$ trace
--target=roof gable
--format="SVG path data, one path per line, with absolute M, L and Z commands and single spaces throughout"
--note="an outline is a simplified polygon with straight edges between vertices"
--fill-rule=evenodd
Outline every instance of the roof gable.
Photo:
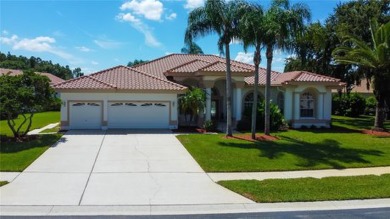
M 166 79 L 164 73 L 170 72 L 169 70 L 175 69 L 180 66 L 184 66 L 187 64 L 195 63 L 193 64 L 196 65 L 195 61 L 197 60 L 210 63 L 220 62 L 222 63 L 226 63 L 224 58 L 218 56 L 212 55 L 190 54 L 172 54 L 144 63 L 134 66 L 135 69 L 154 75 L 157 77 Z M 232 60 L 231 59 L 231 64 L 242 68 L 254 70 L 254 66 L 249 64 L 244 63 Z M 200 62 L 196 63 L 200 65 Z M 195 66 L 190 66 L 193 67 Z
M 84 76 L 66 81 L 62 83 L 55 85 L 56 89 L 98 89 L 125 90 L 162 90 L 181 91 L 186 89 L 186 87 L 167 80 L 159 78 L 154 76 L 137 70 L 129 67 L 121 66 L 117 66 L 112 68 L 101 71 L 90 75 Z

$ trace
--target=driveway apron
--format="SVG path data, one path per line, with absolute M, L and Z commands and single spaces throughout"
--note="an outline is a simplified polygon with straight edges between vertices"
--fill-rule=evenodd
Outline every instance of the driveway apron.
M 253 202 L 214 183 L 200 167 L 172 133 L 167 130 L 157 130 L 153 131 L 137 130 L 83 131 L 70 131 L 65 134 L 59 143 L 49 149 L 11 183 L 0 188 L 0 205 L 144 205 L 199 204 L 250 203 Z

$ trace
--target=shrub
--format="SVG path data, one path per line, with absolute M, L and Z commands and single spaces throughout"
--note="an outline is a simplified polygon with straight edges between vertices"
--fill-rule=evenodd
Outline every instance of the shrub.
M 352 94 L 337 95 L 337 94 L 333 95 L 332 102 L 332 113 L 336 115 L 339 115 L 353 117 L 357 117 L 365 112 L 366 104 L 366 102 L 364 98 L 360 95 L 356 93 Z
M 203 127 L 207 132 L 210 131 L 215 131 L 217 128 L 216 123 L 217 125 L 217 123 L 211 120 L 206 120 L 205 122 L 204 120 Z
M 287 125 L 284 119 L 284 117 L 282 113 L 277 105 L 271 103 L 270 106 L 270 129 L 273 130 L 278 130 L 282 127 L 286 126 Z M 237 130 L 250 130 L 251 128 L 251 121 L 252 109 L 248 108 L 244 110 L 244 115 L 242 120 L 238 122 L 237 126 Z M 263 101 L 259 103 L 256 120 L 256 129 L 263 129 L 265 124 L 264 115 L 265 117 L 265 102 Z
M 366 98 L 365 102 L 366 102 L 365 112 L 363 112 L 367 115 L 374 115 L 375 113 L 377 101 L 375 97 L 373 96 L 369 96 L 371 97 Z

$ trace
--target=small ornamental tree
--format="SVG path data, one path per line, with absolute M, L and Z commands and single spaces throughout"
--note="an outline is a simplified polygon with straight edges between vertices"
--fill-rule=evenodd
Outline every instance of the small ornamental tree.
M 32 119 L 35 113 L 41 111 L 44 107 L 52 102 L 54 98 L 54 92 L 49 84 L 49 80 L 47 77 L 36 74 L 31 71 L 27 71 L 20 75 L 14 76 L 4 75 L 0 76 L 0 110 L 6 117 L 8 125 L 12 132 L 15 139 L 20 140 L 29 132 L 32 124 Z M 19 123 L 14 120 L 19 117 L 22 119 Z

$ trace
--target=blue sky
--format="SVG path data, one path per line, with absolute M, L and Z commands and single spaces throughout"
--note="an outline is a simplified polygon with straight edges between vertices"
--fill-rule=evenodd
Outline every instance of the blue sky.
M 203 4 L 204 0 L 59 0 L 0 0 L 0 27 L 1 31 L 0 44 L 0 50 L 4 53 L 10 52 L 15 55 L 34 56 L 63 65 L 69 65 L 71 69 L 79 67 L 87 74 L 117 65 L 124 65 L 135 59 L 151 60 L 172 53 L 179 53 L 184 44 L 183 40 L 188 14 L 192 9 Z M 344 0 L 300 0 L 311 8 L 312 16 L 312 21 L 324 21 L 333 12 L 333 8 Z M 206 54 L 219 54 L 217 46 L 217 38 L 215 35 L 196 40 Z M 249 49 L 247 55 L 243 51 L 242 45 L 233 42 L 231 50 L 231 58 L 246 62 L 251 62 L 253 49 Z M 273 69 L 277 71 L 283 71 L 285 58 L 289 55 L 275 50 L 274 55 Z M 262 4 L 266 6 L 270 1 L 262 0 Z M 265 66 L 265 58 L 260 65 Z

